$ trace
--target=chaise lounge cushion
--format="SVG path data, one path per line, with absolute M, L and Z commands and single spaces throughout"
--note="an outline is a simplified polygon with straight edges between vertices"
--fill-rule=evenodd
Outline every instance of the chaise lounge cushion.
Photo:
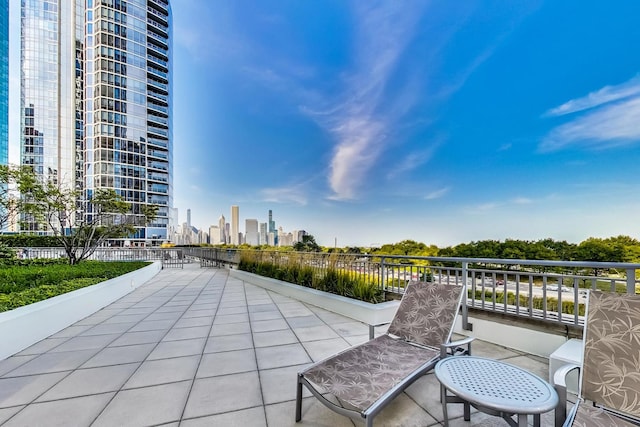
M 583 377 L 582 382 L 583 397 L 601 405 L 640 419 L 640 295 L 614 295 L 597 291 L 592 291 L 589 298 L 588 325 L 586 330 Z
M 440 355 L 440 350 L 415 346 L 387 335 L 383 335 L 375 339 L 343 352 L 308 370 L 304 374 L 306 378 L 342 400 L 363 412 L 383 395 L 417 369 L 430 360 L 437 361 Z
M 638 425 L 626 421 L 619 417 L 613 415 L 609 412 L 602 409 L 583 402 L 580 402 L 572 427 L 633 427 Z

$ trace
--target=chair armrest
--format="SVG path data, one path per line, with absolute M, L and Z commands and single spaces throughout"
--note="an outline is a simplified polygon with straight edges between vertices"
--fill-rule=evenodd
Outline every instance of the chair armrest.
M 443 358 L 454 355 L 458 354 L 467 355 L 471 355 L 471 343 L 476 337 L 467 337 L 463 339 L 442 344 L 441 347 L 441 357 Z M 466 350 L 461 346 L 467 346 Z
M 383 322 L 374 324 L 370 324 L 368 325 L 369 329 L 369 338 L 370 340 L 374 338 L 375 336 L 375 329 L 376 327 L 386 325 L 391 323 L 391 321 L 387 321 Z
M 556 426 L 561 426 L 564 422 L 566 418 L 567 397 L 566 382 L 567 375 L 571 372 L 576 369 L 580 370 L 581 366 L 574 364 L 568 364 L 561 367 L 555 371 L 553 378 L 553 385 L 558 395 L 559 401 L 555 413 L 556 420 L 555 423 Z

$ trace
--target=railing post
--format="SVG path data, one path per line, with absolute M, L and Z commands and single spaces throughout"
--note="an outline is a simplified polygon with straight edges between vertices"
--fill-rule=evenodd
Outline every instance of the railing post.
M 380 268 L 380 289 L 384 291 L 385 287 L 386 280 L 385 279 L 385 258 L 383 257 L 381 257 Z
M 635 294 L 635 279 L 636 273 L 635 269 L 631 268 L 627 269 L 626 270 L 626 277 L 627 275 L 626 282 L 627 294 Z
M 468 275 L 468 262 L 464 261 L 466 262 L 462 262 L 462 267 L 461 276 L 463 283 L 464 290 L 462 300 L 462 329 L 465 330 L 472 331 L 472 325 L 468 321 L 468 308 L 467 304 L 468 290 L 467 284 L 468 280 L 467 281 Z

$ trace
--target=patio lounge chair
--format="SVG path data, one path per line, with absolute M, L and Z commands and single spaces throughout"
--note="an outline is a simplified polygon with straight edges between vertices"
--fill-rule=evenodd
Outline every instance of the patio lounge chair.
M 336 412 L 354 419 L 363 419 L 368 427 L 373 426 L 373 418 L 391 401 L 417 379 L 433 368 L 440 358 L 459 352 L 470 353 L 471 338 L 451 343 L 450 339 L 465 287 L 446 284 L 412 283 L 407 288 L 397 311 L 386 333 L 365 343 L 348 349 L 315 364 L 298 374 L 296 410 L 296 421 L 301 421 L 302 389 L 303 384 L 325 405 Z M 344 406 L 334 404 L 322 394 L 328 393 L 336 397 Z M 467 345 L 466 350 L 462 349 L 461 345 Z
M 573 426 L 627 426 L 640 425 L 640 295 L 633 295 L 596 291 L 589 292 L 584 339 L 583 366 L 580 372 L 580 385 L 579 398 L 566 419 L 566 376 L 571 370 L 581 368 L 575 365 L 562 366 L 554 375 L 554 383 L 560 399 L 559 406 L 556 412 L 556 425 Z

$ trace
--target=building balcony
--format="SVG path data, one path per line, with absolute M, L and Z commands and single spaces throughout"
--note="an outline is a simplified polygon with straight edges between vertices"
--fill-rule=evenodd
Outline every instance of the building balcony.
M 149 125 L 148 127 L 147 125 L 147 130 L 148 134 L 153 135 L 157 135 L 163 137 L 168 137 L 169 133 L 167 129 L 163 129 L 158 127 Z
M 151 102 L 150 101 L 147 105 L 148 110 L 152 112 L 157 115 L 161 115 L 167 116 L 169 115 L 169 111 L 168 107 L 159 105 Z
M 168 61 L 169 55 L 168 51 L 168 47 L 163 47 L 164 45 L 160 46 L 153 43 L 148 42 L 147 44 L 147 48 L 154 51 L 155 54 L 161 56 L 164 60 Z M 149 36 L 147 37 L 152 37 L 153 39 L 158 41 L 158 43 L 162 42 L 163 39 L 159 36 L 149 32 Z
M 162 147 L 167 148 L 168 146 L 168 141 L 155 138 L 147 138 L 149 139 L 147 141 L 149 145 L 153 145 Z
M 302 422 L 295 423 L 296 373 L 309 364 L 343 349 L 368 339 L 369 326 L 356 320 L 260 287 L 221 268 L 201 268 L 193 262 L 182 269 L 165 269 L 144 285 L 92 315 L 0 362 L 0 421 L 12 425 L 35 425 L 52 416 L 60 425 L 156 425 L 170 423 L 188 425 L 307 426 L 354 426 L 352 421 L 327 409 L 305 390 Z M 374 421 L 375 426 L 441 426 L 443 420 L 439 385 L 432 372 L 417 381 L 393 401 Z M 472 354 L 501 360 L 516 365 L 547 379 L 548 362 L 546 357 L 518 350 L 519 332 L 517 325 L 511 333 L 513 347 L 476 339 L 472 346 Z M 464 422 L 461 405 L 448 405 L 451 426 L 507 426 L 501 419 L 472 410 L 471 422 Z M 553 413 L 542 416 L 542 426 L 553 425 Z M 502 339 L 508 342 L 509 332 L 502 332 Z
M 151 54 L 147 54 L 147 58 L 148 62 L 152 63 L 155 67 L 158 67 L 162 69 L 166 72 L 170 71 L 169 70 L 169 67 L 167 61 L 159 58 Z
M 156 19 L 161 25 L 168 26 L 168 17 L 166 12 L 161 12 L 157 10 L 153 7 L 148 7 L 147 10 L 148 12 L 147 16 Z
M 147 18 L 147 22 L 148 26 L 147 28 L 155 32 L 166 39 L 168 36 L 168 30 L 167 26 L 159 23 L 150 18 Z
M 147 83 L 149 91 L 149 94 L 151 94 L 158 91 L 163 92 L 163 94 L 168 94 L 169 92 L 169 85 L 165 83 L 162 83 L 156 80 L 149 78 L 148 80 L 147 78 Z

